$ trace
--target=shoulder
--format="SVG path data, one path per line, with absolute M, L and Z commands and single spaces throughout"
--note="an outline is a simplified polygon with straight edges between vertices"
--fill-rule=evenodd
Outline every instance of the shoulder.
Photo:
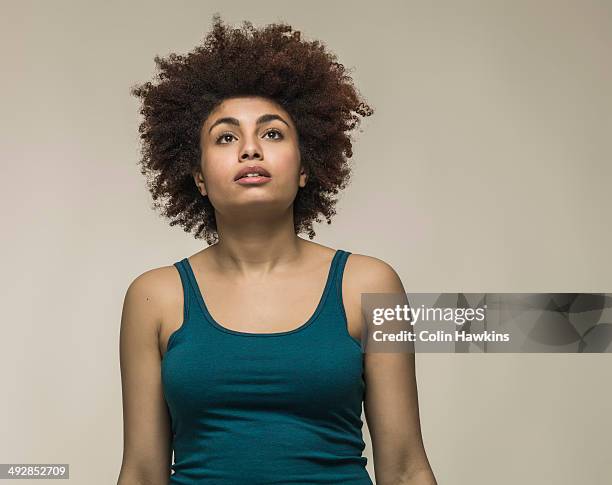
M 175 286 L 176 281 L 179 276 L 178 272 L 173 265 L 152 268 L 147 270 L 136 277 L 132 281 L 128 286 L 127 293 L 134 296 L 151 300 L 158 300 L 166 295 L 168 290 Z
M 168 308 L 178 299 L 182 297 L 180 277 L 178 272 L 172 264 L 147 270 L 135 277 L 127 287 L 124 302 L 124 312 L 138 317 L 128 320 L 143 322 L 157 331 Z
M 386 293 L 405 292 L 400 278 L 397 272 L 392 265 L 382 259 L 376 257 L 355 253 L 351 253 L 347 260 L 345 270 L 345 276 L 349 287 L 358 289 L 359 293 Z

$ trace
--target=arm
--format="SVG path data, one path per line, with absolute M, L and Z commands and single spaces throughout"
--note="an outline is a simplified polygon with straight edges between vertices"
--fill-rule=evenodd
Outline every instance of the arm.
M 377 485 L 437 485 L 424 448 L 421 432 L 415 371 L 415 353 L 368 353 L 364 354 L 366 390 L 364 411 L 372 440 L 376 481 Z M 358 255 L 355 261 L 360 276 L 358 282 L 360 289 L 359 293 L 386 293 L 403 294 L 405 299 L 405 291 L 399 277 L 392 267 L 379 259 Z M 365 326 L 365 318 L 362 313 L 362 322 Z
M 158 343 L 158 334 L 160 322 L 162 292 L 155 276 L 156 269 L 143 274 L 136 278 L 129 287 L 125 297 L 121 321 L 120 340 L 120 361 L 122 384 L 124 435 L 123 459 L 117 485 L 167 485 L 170 476 L 171 454 L 171 434 L 170 421 L 161 386 L 161 361 Z

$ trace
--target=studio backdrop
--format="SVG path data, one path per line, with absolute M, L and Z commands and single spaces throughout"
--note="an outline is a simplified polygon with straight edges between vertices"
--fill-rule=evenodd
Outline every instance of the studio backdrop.
M 122 415 L 119 364 L 119 330 L 123 298 L 130 281 L 148 269 L 168 265 L 206 246 L 156 213 L 139 169 L 138 104 L 129 89 L 155 75 L 154 56 L 189 52 L 208 32 L 215 11 L 229 24 L 288 22 L 306 38 L 321 39 L 349 70 L 360 91 L 375 110 L 355 134 L 351 182 L 340 198 L 332 225 L 316 224 L 316 242 L 382 258 L 396 269 L 408 293 L 612 293 L 612 176 L 612 4 L 593 1 L 445 1 L 171 2 L 29 1 L 3 1 L 0 25 L 2 124 L 1 129 L 3 224 L 0 463 L 69 463 L 71 483 L 93 485 L 116 483 L 122 456 Z M 596 352 L 417 353 L 416 364 L 423 439 L 431 465 L 440 485 L 508 485 L 512 484 L 601 485 L 611 483 L 612 367 L 609 349 Z M 364 426 L 369 471 L 373 478 L 371 440 Z

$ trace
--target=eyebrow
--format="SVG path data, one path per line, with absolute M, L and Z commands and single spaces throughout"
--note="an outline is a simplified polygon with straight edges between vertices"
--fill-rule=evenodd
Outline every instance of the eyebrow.
M 284 123 L 289 127 L 289 124 L 280 116 L 276 114 L 265 114 L 256 119 L 256 126 L 274 120 L 278 120 Z M 236 126 L 240 126 L 240 123 L 238 119 L 231 117 L 224 117 L 218 119 L 213 123 L 209 129 L 209 134 L 215 126 L 222 123 L 226 123 L 231 124 Z

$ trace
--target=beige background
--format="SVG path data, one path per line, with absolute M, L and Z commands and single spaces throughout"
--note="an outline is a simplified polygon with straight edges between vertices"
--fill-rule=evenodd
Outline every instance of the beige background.
M 408 291 L 541 292 L 612 292 L 611 158 L 612 152 L 612 4 L 608 2 L 562 1 L 332 2 L 57 2 L 3 1 L 0 27 L 2 119 L 1 123 L 3 242 L 0 462 L 71 463 L 72 483 L 94 485 L 116 483 L 122 452 L 122 419 L 118 348 L 119 323 L 123 297 L 130 282 L 147 269 L 172 263 L 200 249 L 204 243 L 166 222 L 150 209 L 150 198 L 136 164 L 139 154 L 137 100 L 129 95 L 130 85 L 150 79 L 154 72 L 153 55 L 190 51 L 208 31 L 215 10 L 234 25 L 246 18 L 258 25 L 284 19 L 308 37 L 322 39 L 354 73 L 354 80 L 377 113 L 365 122 L 355 148 L 353 185 L 343 194 L 333 226 L 320 226 L 317 240 L 324 244 L 382 258 L 396 268 Z M 417 366 L 423 434 L 428 454 L 439 483 L 467 485 L 515 484 L 602 485 L 611 481 L 612 401 L 610 355 L 530 355 L 418 355 Z

